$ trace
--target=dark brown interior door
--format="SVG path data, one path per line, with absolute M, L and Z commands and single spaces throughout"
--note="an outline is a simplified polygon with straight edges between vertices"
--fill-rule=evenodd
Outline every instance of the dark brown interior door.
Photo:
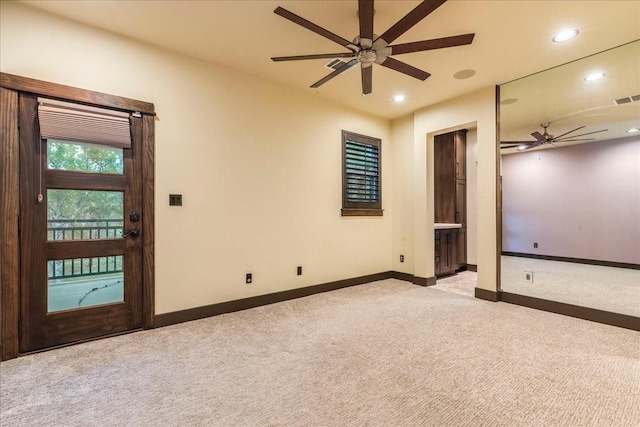
M 132 148 L 115 148 L 107 146 L 40 138 L 36 96 L 20 95 L 19 104 L 20 126 L 20 252 L 20 352 L 26 352 L 140 328 L 142 324 L 142 231 L 141 160 L 142 118 L 131 117 Z

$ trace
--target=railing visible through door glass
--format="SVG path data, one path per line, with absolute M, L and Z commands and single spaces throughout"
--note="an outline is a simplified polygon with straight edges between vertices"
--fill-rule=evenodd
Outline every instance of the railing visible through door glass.
M 122 238 L 123 224 L 123 219 L 86 219 L 66 220 L 48 220 L 47 235 L 49 241 L 92 239 Z M 56 260 L 49 263 L 48 279 L 56 279 L 102 275 L 122 272 L 122 256 L 107 256 L 96 258 L 84 258 L 60 260 Z

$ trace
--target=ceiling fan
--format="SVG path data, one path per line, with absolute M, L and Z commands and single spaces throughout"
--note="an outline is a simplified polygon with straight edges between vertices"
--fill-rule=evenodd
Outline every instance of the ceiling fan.
M 466 34 L 442 38 L 390 45 L 395 40 L 440 6 L 447 0 L 424 0 L 404 17 L 379 36 L 373 33 L 374 0 L 358 0 L 359 34 L 352 42 L 343 38 L 281 7 L 275 8 L 274 13 L 299 25 L 348 49 L 350 52 L 277 57 L 272 57 L 273 62 L 318 59 L 352 58 L 325 77 L 313 84 L 310 88 L 317 88 L 342 73 L 360 63 L 361 70 L 362 94 L 366 95 L 372 93 L 372 67 L 375 63 L 423 81 L 429 77 L 430 73 L 395 59 L 390 56 L 429 50 L 472 44 L 475 33 Z
M 537 140 L 533 141 L 501 141 L 501 149 L 505 149 L 518 147 L 518 151 L 522 151 L 534 148 L 543 145 L 550 144 L 555 146 L 555 143 L 568 142 L 575 142 L 594 141 L 596 138 L 579 138 L 579 137 L 607 131 L 608 129 L 601 130 L 574 135 L 569 135 L 583 128 L 586 126 L 581 126 L 570 131 L 564 133 L 556 137 L 548 133 L 547 130 L 550 124 L 549 122 L 541 123 L 544 132 L 541 134 L 538 130 L 530 134 Z

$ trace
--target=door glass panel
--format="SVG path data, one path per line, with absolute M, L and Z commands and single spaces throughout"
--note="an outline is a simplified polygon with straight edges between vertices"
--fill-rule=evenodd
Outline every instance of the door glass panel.
M 102 257 L 53 260 L 48 261 L 48 313 L 54 312 L 120 302 L 124 301 L 123 255 Z
M 123 193 L 114 191 L 68 190 L 48 189 L 47 194 L 47 237 L 48 241 L 95 239 L 111 239 L 121 237 L 123 228 Z
M 98 173 L 123 174 L 123 149 L 101 145 L 85 143 L 63 141 L 47 139 L 47 168 L 52 169 Z

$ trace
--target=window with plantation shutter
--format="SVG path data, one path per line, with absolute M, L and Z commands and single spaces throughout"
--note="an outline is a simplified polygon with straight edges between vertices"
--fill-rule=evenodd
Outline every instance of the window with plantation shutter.
M 342 216 L 382 216 L 381 201 L 381 179 L 380 175 L 381 145 L 382 140 L 346 131 L 342 131 L 343 155 L 343 197 Z

